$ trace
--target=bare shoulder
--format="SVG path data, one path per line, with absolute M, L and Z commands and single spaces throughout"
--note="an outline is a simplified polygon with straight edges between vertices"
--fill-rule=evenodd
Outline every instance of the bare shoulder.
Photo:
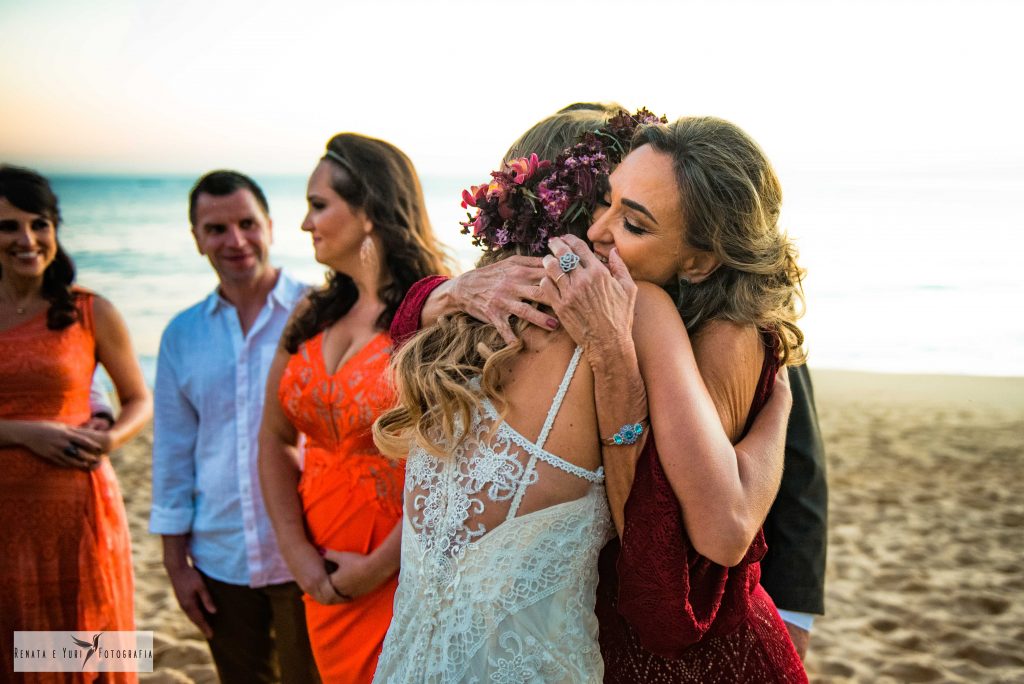
M 673 299 L 662 287 L 646 282 L 636 282 L 637 291 L 634 309 L 633 334 L 634 342 L 640 345 L 654 344 L 659 346 L 662 340 L 675 328 L 679 334 L 685 335 L 679 314 Z
M 730 438 L 736 439 L 745 425 L 750 406 L 755 395 L 763 364 L 764 349 L 756 326 L 739 324 L 727 321 L 716 320 L 706 323 L 693 337 L 694 352 L 698 367 Z
M 693 336 L 694 349 L 699 361 L 704 357 L 708 362 L 708 367 L 720 365 L 734 366 L 739 359 L 757 358 L 757 366 L 760 371 L 763 348 L 758 329 L 753 325 L 736 323 L 723 320 L 712 320 L 701 327 Z
M 110 326 L 124 326 L 124 320 L 120 313 L 113 304 L 108 299 L 97 293 L 90 293 L 92 296 L 92 308 L 94 321 L 98 329 L 108 328 Z
M 532 326 L 523 332 L 524 347 L 512 360 L 505 375 L 509 399 L 521 400 L 523 406 L 533 406 L 528 397 L 553 396 L 560 380 L 568 367 L 576 348 L 576 343 L 564 330 L 546 331 Z M 579 363 L 575 375 L 581 378 L 588 387 L 592 387 L 590 364 Z M 582 383 L 574 382 L 574 387 Z
M 677 311 L 671 296 L 662 288 L 649 282 L 636 282 L 637 288 L 635 310 L 638 316 L 642 314 L 656 314 Z

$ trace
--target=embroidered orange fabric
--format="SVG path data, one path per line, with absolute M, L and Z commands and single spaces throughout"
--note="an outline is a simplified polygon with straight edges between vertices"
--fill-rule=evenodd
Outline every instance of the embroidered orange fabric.
M 387 333 L 380 333 L 331 375 L 324 365 L 321 333 L 304 343 L 288 362 L 277 393 L 285 414 L 296 428 L 306 436 L 305 463 L 298 490 L 311 543 L 322 548 L 366 554 L 381 544 L 401 518 L 405 462 L 394 462 L 379 454 L 372 440 L 371 425 L 378 415 L 393 404 L 394 394 L 385 375 L 393 345 Z M 325 682 L 371 682 L 391 618 L 398 574 L 374 591 L 349 603 L 326 606 L 304 596 L 310 639 L 320 673 Z
M 0 650 L 0 668 L 10 676 L 14 667 L 9 648 L 14 630 L 51 631 L 76 630 L 91 635 L 100 632 L 134 629 L 133 584 L 130 543 L 126 514 L 116 477 L 107 458 L 93 471 L 57 467 L 21 447 L 0 447 L 0 568 L 0 634 L 6 643 Z M 90 417 L 89 394 L 96 362 L 91 293 L 77 292 L 81 320 L 58 332 L 46 328 L 46 311 L 0 333 L 0 419 L 56 421 L 79 426 Z M 80 673 L 17 673 L 15 682 L 96 682 L 101 673 Z M 136 682 L 136 673 L 102 673 L 105 682 Z

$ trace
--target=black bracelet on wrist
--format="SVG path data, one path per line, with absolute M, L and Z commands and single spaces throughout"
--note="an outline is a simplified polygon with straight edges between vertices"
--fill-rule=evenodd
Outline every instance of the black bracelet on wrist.
M 95 419 L 100 418 L 104 419 L 108 421 L 109 425 L 108 427 L 112 427 L 116 423 L 114 416 L 110 412 L 106 411 L 98 411 L 92 413 L 91 418 Z

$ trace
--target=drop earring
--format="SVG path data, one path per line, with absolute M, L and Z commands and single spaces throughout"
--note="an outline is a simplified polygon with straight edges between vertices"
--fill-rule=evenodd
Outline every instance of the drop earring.
M 364 265 L 368 265 L 370 262 L 373 254 L 374 248 L 373 242 L 370 235 L 366 235 L 360 246 L 360 260 Z

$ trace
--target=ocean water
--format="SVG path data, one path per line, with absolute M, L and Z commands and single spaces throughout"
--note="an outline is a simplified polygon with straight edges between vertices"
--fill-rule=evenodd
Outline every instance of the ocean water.
M 1019 207 L 1024 188 L 1024 172 L 991 174 L 897 174 L 822 172 L 783 176 L 786 198 L 782 222 L 799 245 L 806 277 L 807 312 L 801 323 L 807 336 L 810 363 L 815 367 L 891 372 L 999 375 L 1024 375 L 1024 320 L 1019 302 L 1024 291 L 1024 226 Z M 194 178 L 149 177 L 54 176 L 52 180 L 60 198 L 64 220 L 62 241 L 77 263 L 80 283 L 109 297 L 125 317 L 150 382 L 161 333 L 173 314 L 205 297 L 217 284 L 208 262 L 196 252 L 188 227 L 187 196 Z M 286 267 L 310 283 L 322 282 L 324 269 L 314 261 L 309 236 L 298 229 L 305 211 L 305 177 L 257 177 L 268 197 L 274 222 L 273 263 Z M 435 230 L 465 269 L 477 255 L 457 223 L 466 215 L 459 205 L 460 191 L 479 178 L 425 177 L 424 189 Z

